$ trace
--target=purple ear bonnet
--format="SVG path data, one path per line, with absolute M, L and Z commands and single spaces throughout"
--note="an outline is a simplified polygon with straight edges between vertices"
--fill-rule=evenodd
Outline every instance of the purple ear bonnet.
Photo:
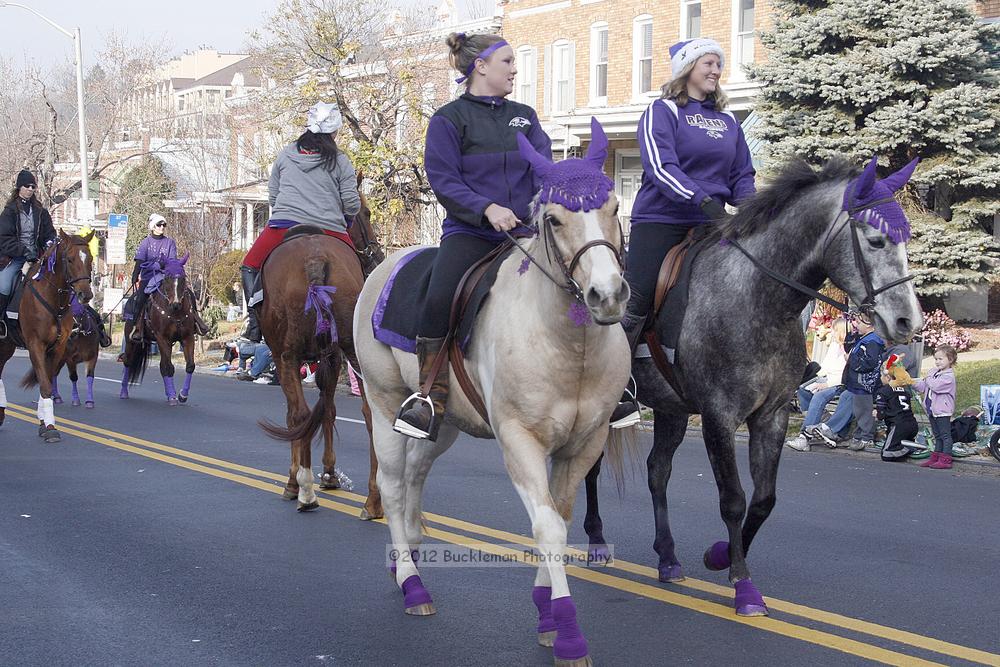
M 538 153 L 523 134 L 517 136 L 521 155 L 532 165 L 535 175 L 540 183 L 539 202 L 558 204 L 571 211 L 587 211 L 600 208 L 607 202 L 615 184 L 603 173 L 603 164 L 607 154 L 607 138 L 596 119 L 592 119 L 592 140 L 586 157 L 581 159 L 575 158 L 553 163 Z
M 909 222 L 901 207 L 895 199 L 893 194 L 907 183 L 920 159 L 915 159 L 895 173 L 882 180 L 876 180 L 876 158 L 873 158 L 859 177 L 848 184 L 844 197 L 844 208 L 849 211 L 854 210 L 853 216 L 881 232 L 894 244 L 904 243 L 910 239 L 911 231 Z M 871 207 L 872 202 L 881 202 Z

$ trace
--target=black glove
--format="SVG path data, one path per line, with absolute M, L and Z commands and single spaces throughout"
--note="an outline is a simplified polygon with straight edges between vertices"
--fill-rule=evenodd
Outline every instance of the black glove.
M 25 261 L 29 263 L 37 260 L 38 258 L 36 251 L 30 251 L 24 257 Z
M 717 202 L 714 198 L 707 197 L 700 203 L 700 208 L 709 220 L 716 221 L 724 221 L 732 217 L 727 212 L 723 205 Z

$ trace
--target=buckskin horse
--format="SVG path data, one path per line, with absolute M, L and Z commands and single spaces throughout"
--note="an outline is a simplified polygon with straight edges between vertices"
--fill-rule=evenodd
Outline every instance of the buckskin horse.
M 354 309 L 367 274 L 385 258 L 371 228 L 370 211 L 362 193 L 361 210 L 348 227 L 353 247 L 344 240 L 327 235 L 317 228 L 299 225 L 290 229 L 285 238 L 270 254 L 263 265 L 261 275 L 264 297 L 258 308 L 258 318 L 263 336 L 270 349 L 287 406 L 286 428 L 261 419 L 259 425 L 270 437 L 290 442 L 291 462 L 283 497 L 297 502 L 298 511 L 311 511 L 318 507 L 313 481 L 311 441 L 321 428 L 324 442 L 320 488 L 340 489 L 333 439 L 336 414 L 335 391 L 344 358 L 355 368 L 359 368 L 351 325 Z M 369 436 L 370 464 L 367 499 L 360 516 L 365 520 L 381 518 L 383 514 L 381 499 L 375 481 L 376 459 L 371 443 L 371 417 L 363 378 L 358 378 L 362 396 L 362 410 Z M 303 363 L 317 361 L 315 377 L 320 396 L 313 408 L 309 409 L 300 379 L 300 369 Z
M 141 383 L 147 365 L 150 342 L 156 341 L 160 357 L 159 366 L 168 405 L 175 406 L 188 400 L 195 366 L 194 357 L 194 344 L 197 327 L 194 312 L 193 294 L 187 287 L 184 266 L 190 256 L 186 255 L 180 259 L 171 258 L 160 260 L 159 268 L 154 274 L 147 288 L 149 292 L 145 313 L 137 313 L 136 318 L 147 317 L 142 327 L 142 342 L 126 340 L 125 361 L 121 383 L 120 399 L 129 399 L 128 385 Z M 185 379 L 179 394 L 176 389 L 174 381 L 175 367 L 171 360 L 173 345 L 176 341 L 181 343 L 185 361 Z
M 859 177 L 856 166 L 837 158 L 817 172 L 801 161 L 792 161 L 730 221 L 708 235 L 691 268 L 690 290 L 673 365 L 652 347 L 653 359 L 635 358 L 633 368 L 641 402 L 654 410 L 654 444 L 647 460 L 648 484 L 653 499 L 659 580 L 672 583 L 684 579 L 668 521 L 666 489 L 675 452 L 685 435 L 689 414 L 701 414 L 703 437 L 719 491 L 721 513 L 729 539 L 715 543 L 704 553 L 704 563 L 709 570 L 727 570 L 735 589 L 734 603 L 737 615 L 767 615 L 766 603 L 751 579 L 745 556 L 755 536 L 775 505 L 776 476 L 789 416 L 789 402 L 806 366 L 805 340 L 798 316 L 811 298 L 820 298 L 846 311 L 849 305 L 837 303 L 816 292 L 827 278 L 849 295 L 851 301 L 873 316 L 877 331 L 888 340 L 908 340 L 922 327 L 922 315 L 907 269 L 906 241 L 910 236 L 909 222 L 892 194 L 907 183 L 917 160 L 883 180 L 876 180 L 876 159 L 872 159 Z M 748 509 L 736 464 L 734 433 L 741 422 L 748 424 L 750 469 L 754 490 Z M 597 506 L 596 468 L 588 477 L 586 528 L 592 543 L 604 541 Z M 666 339 L 669 313 L 664 307 L 653 326 L 657 341 Z
M 97 316 L 71 296 L 70 308 L 74 318 L 74 326 L 62 361 L 57 367 L 52 380 L 52 391 L 54 404 L 62 404 L 63 400 L 58 391 L 58 376 L 63 366 L 67 367 L 71 386 L 71 405 L 76 406 L 81 405 L 78 387 L 77 365 L 82 364 L 86 366 L 87 396 L 84 404 L 86 408 L 91 409 L 95 407 L 93 390 L 95 373 L 100 347 L 100 332 L 99 323 L 93 320 Z
M 396 252 L 372 274 L 363 291 L 355 315 L 355 338 L 372 409 L 379 484 L 391 533 L 392 551 L 399 555 L 389 570 L 403 593 L 406 614 L 427 615 L 436 612 L 411 554 L 422 542 L 421 508 L 423 487 L 433 462 L 453 444 L 460 430 L 479 438 L 497 438 L 512 482 L 526 508 L 541 558 L 532 595 L 538 610 L 538 643 L 552 647 L 556 664 L 581 665 L 589 663 L 587 645 L 576 619 L 562 556 L 566 546 L 566 527 L 579 484 L 601 453 L 609 436 L 609 419 L 628 378 L 628 345 L 619 322 L 630 294 L 620 264 L 621 230 L 616 216 L 618 204 L 610 181 L 602 172 L 608 142 L 598 122 L 591 124 L 594 139 L 585 158 L 551 163 L 518 134 L 520 152 L 541 179 L 543 188 L 534 203 L 534 220 L 539 233 L 502 258 L 492 289 L 477 317 L 464 364 L 486 417 L 464 391 L 453 390 L 436 441 L 413 441 L 392 429 L 397 407 L 419 386 L 416 356 L 376 340 L 371 317 L 395 268 L 413 249 Z M 611 442 L 608 455 L 614 460 L 622 451 Z
M 21 387 L 28 388 L 39 385 L 38 418 L 40 423 L 39 434 L 46 442 L 58 442 L 62 438 L 55 426 L 54 403 L 52 396 L 52 382 L 57 366 L 63 359 L 73 326 L 73 317 L 70 311 L 70 301 L 73 296 L 84 305 L 93 298 L 91 283 L 92 261 L 88 246 L 94 232 L 82 236 L 68 235 L 60 229 L 56 242 L 49 246 L 33 269 L 38 272 L 26 278 L 18 313 L 21 337 L 28 351 L 32 369 L 22 378 Z M 0 375 L 16 348 L 12 335 L 0 340 Z M 0 378 L 0 424 L 3 420 L 6 404 L 6 394 Z

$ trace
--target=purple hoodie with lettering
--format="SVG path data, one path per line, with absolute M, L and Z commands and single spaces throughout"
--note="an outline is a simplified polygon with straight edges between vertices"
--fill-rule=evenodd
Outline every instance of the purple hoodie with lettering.
M 721 203 L 735 205 L 755 193 L 754 170 L 749 149 L 740 124 L 730 111 L 716 111 L 713 100 L 700 101 L 692 99 L 682 108 L 669 99 L 658 99 L 649 106 L 640 119 L 637 135 L 643 167 L 642 183 L 632 206 L 631 224 L 654 223 L 696 224 L 708 221 L 699 206 L 707 196 Z
M 524 134 L 539 153 L 551 160 L 551 141 L 542 128 L 535 111 L 529 106 L 499 97 L 479 97 L 466 93 L 457 99 L 441 107 L 430 120 L 426 137 L 424 163 L 429 183 L 439 202 L 446 210 L 442 238 L 457 233 L 469 234 L 495 242 L 506 241 L 505 235 L 494 230 L 484 215 L 485 209 L 492 203 L 511 209 L 522 222 L 529 222 L 530 202 L 540 187 L 530 165 L 519 153 L 517 134 Z M 531 234 L 528 230 L 518 227 L 511 233 L 515 235 Z

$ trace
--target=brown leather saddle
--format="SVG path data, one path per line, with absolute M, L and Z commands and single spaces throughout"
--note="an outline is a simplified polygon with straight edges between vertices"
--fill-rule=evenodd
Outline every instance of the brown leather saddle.
M 485 402 L 473 383 L 465 367 L 465 360 L 457 333 L 478 285 L 491 270 L 493 266 L 502 263 L 514 245 L 508 240 L 496 248 L 467 270 L 460 281 L 453 297 L 449 321 L 449 328 L 444 343 L 433 364 L 427 379 L 419 391 L 427 397 L 436 378 L 443 368 L 446 361 L 450 361 L 451 367 L 459 384 L 469 401 L 483 420 L 489 425 L 489 417 Z

